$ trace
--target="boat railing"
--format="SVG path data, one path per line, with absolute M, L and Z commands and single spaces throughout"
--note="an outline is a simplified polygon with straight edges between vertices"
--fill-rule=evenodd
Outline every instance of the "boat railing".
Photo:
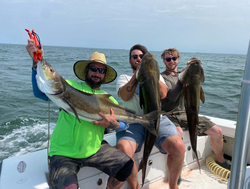
M 235 136 L 234 149 L 232 161 L 231 174 L 230 178 L 229 189 L 240 189 L 244 188 L 247 160 L 248 152 L 250 141 L 250 41 L 249 43 L 248 51 L 247 55 L 244 75 L 241 86 L 241 96 L 239 105 L 239 109 L 238 113 L 236 131 Z

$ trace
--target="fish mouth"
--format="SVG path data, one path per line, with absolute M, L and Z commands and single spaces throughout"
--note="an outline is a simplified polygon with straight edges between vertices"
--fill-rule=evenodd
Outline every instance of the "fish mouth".
M 64 94 L 63 93 L 63 91 L 59 91 L 59 92 L 51 94 L 48 93 L 48 95 L 56 96 Z

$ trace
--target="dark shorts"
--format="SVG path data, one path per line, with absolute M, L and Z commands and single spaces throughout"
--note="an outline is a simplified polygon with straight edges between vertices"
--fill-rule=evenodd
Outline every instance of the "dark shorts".
M 78 184 L 77 173 L 79 172 L 80 168 L 86 166 L 90 167 L 94 167 L 100 170 L 108 175 L 116 178 L 120 181 L 125 181 L 132 171 L 133 165 L 133 161 L 125 154 L 118 150 L 114 147 L 110 146 L 105 140 L 102 144 L 100 149 L 93 155 L 87 158 L 78 159 L 54 155 L 56 156 L 49 157 L 50 165 L 50 176 L 52 187 L 54 189 L 62 189 L 71 184 Z M 123 169 L 123 171 L 119 170 Z
M 187 117 L 185 111 L 174 111 L 176 112 L 168 113 L 167 115 L 169 119 L 173 122 L 176 127 L 180 127 L 188 129 Z M 199 125 L 197 127 L 197 132 L 198 136 L 206 136 L 206 134 L 204 132 L 208 130 L 216 124 L 212 122 L 206 117 L 204 116 L 199 116 Z

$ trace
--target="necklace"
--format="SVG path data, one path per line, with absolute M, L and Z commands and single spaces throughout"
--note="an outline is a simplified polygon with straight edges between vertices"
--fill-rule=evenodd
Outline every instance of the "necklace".
M 175 72 L 176 71 L 164 70 L 170 73 L 175 73 L 173 74 L 181 73 L 183 70 Z

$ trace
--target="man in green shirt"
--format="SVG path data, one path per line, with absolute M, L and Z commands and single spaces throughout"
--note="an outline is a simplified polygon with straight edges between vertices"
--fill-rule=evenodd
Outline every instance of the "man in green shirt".
M 103 141 L 105 128 L 109 128 L 116 129 L 117 131 L 125 129 L 128 127 L 126 123 L 115 120 L 114 113 L 111 108 L 111 112 L 110 116 L 106 117 L 100 112 L 100 116 L 104 119 L 101 120 L 90 122 L 84 120 L 78 121 L 76 117 L 63 111 L 60 111 L 58 120 L 52 134 L 50 141 L 49 161 L 50 169 L 51 188 L 56 189 L 75 189 L 79 188 L 77 174 L 82 166 L 94 167 L 102 171 L 110 176 L 108 183 L 108 188 L 119 188 L 131 173 L 134 163 L 128 156 L 110 145 L 104 140 Z M 99 52 L 95 52 L 90 56 L 89 60 L 77 61 L 74 66 L 74 72 L 78 78 L 86 82 L 79 82 L 72 80 L 66 80 L 71 86 L 81 91 L 93 94 L 107 94 L 100 89 L 101 84 L 112 82 L 116 78 L 117 74 L 113 68 L 107 65 L 105 55 Z M 32 75 L 32 80 L 33 92 L 36 97 L 48 101 L 48 97 L 38 89 L 36 82 L 36 64 L 33 60 Z M 29 38 L 28 43 L 26 48 L 32 59 L 35 52 L 37 52 L 37 48 L 33 40 Z M 111 95 L 110 99 L 116 104 L 119 104 Z

